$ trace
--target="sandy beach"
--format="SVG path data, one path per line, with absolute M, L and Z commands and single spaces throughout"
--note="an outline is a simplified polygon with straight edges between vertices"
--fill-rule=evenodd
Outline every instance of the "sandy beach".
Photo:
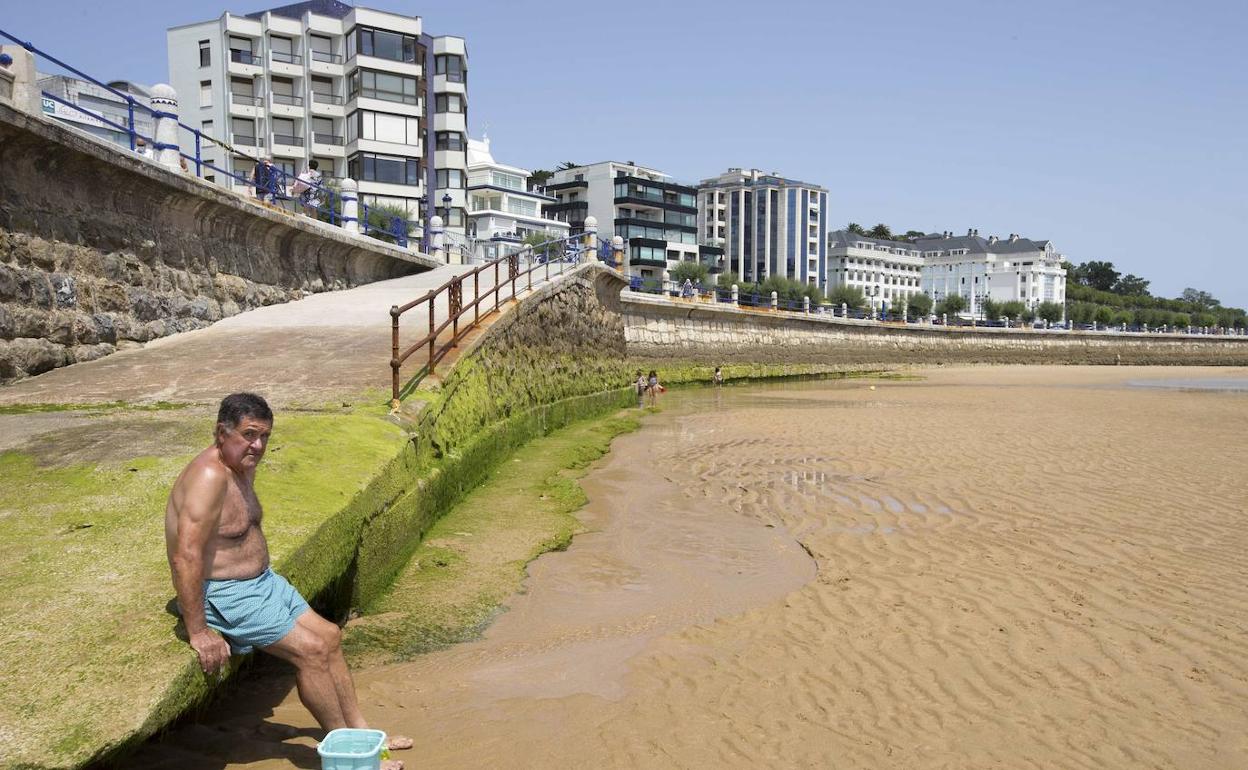
M 591 501 L 580 517 L 588 529 L 566 550 L 534 561 L 524 589 L 480 640 L 356 675 L 367 715 L 383 729 L 414 736 L 418 749 L 401 755 L 414 767 L 1238 768 L 1248 763 L 1248 393 L 1139 386 L 1142 381 L 1248 379 L 1246 369 L 984 367 L 921 370 L 922 380 L 829 382 L 674 391 L 638 433 L 617 438 L 610 454 L 582 481 Z M 291 692 L 244 690 L 193 727 L 184 726 L 146 753 L 140 767 L 315 768 L 310 718 Z M 257 746 L 285 735 L 291 750 L 279 758 Z

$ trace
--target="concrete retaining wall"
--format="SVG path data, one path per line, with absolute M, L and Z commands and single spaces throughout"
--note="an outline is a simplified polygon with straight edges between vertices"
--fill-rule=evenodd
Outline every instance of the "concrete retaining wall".
M 831 368 L 859 368 L 877 364 L 942 363 L 1214 365 L 1248 365 L 1248 337 L 1057 331 L 880 324 L 876 322 L 738 309 L 727 305 L 682 301 L 624 291 L 621 304 L 629 356 L 642 361 L 709 365 L 744 363 L 821 365 Z
M 332 226 L 270 209 L 190 175 L 172 172 L 157 164 L 49 121 L 0 104 L 0 383 L 101 356 L 125 346 L 200 327 L 243 310 L 298 298 L 305 293 L 344 288 L 436 267 L 437 261 L 372 239 L 349 235 Z

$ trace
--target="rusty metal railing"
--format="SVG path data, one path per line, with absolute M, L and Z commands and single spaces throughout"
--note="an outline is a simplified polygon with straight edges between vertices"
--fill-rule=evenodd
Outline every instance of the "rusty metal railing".
M 399 407 L 403 386 L 401 371 L 404 362 L 419 351 L 427 349 L 427 359 L 422 376 L 432 374 L 438 362 L 481 320 L 498 311 L 504 302 L 516 298 L 518 291 L 532 290 L 536 274 L 538 284 L 558 277 L 585 259 L 594 259 L 598 252 L 596 233 L 587 232 L 525 247 L 519 251 L 479 266 L 448 281 L 408 304 L 391 306 L 392 343 L 391 360 L 392 408 Z M 428 308 L 428 331 L 423 337 L 401 350 L 400 340 L 400 316 L 423 305 Z M 447 311 L 444 321 L 437 322 L 436 307 L 445 295 Z M 464 296 L 465 283 L 470 280 L 472 285 L 472 299 L 466 303 Z M 493 285 L 482 291 L 481 282 L 483 273 L 489 279 L 492 272 Z

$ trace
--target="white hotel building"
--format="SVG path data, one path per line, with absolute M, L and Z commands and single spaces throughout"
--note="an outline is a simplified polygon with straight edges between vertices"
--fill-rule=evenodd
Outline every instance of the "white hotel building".
M 1032 240 L 1012 234 L 1006 239 L 980 237 L 977 230 L 971 229 L 966 236 L 955 236 L 950 232 L 926 235 L 915 239 L 913 246 L 922 253 L 924 260 L 921 287 L 936 303 L 953 294 L 960 294 L 968 303 L 967 313 L 973 317 L 981 313 L 980 307 L 984 299 L 990 298 L 995 301 L 1022 301 L 1032 310 L 1041 303 L 1050 302 L 1065 305 L 1066 277 L 1062 264 L 1063 258 L 1048 240 Z
M 425 35 L 421 18 L 350 6 L 336 0 L 311 0 L 243 16 L 226 13 L 214 20 L 172 28 L 167 33 L 171 84 L 178 94 L 180 120 L 234 146 L 236 155 L 212 145 L 203 148 L 204 157 L 235 175 L 250 179 L 256 158 L 269 154 L 287 173 L 298 173 L 314 158 L 325 177 L 350 177 L 358 182 L 361 200 L 367 204 L 395 204 L 407 209 L 412 220 L 439 213 L 451 229 L 463 233 L 466 221 L 467 145 L 466 45 L 461 37 Z M 218 183 L 236 185 L 236 180 L 215 178 Z
M 841 230 L 828 234 L 828 290 L 847 285 L 861 289 L 870 307 L 877 310 L 907 302 L 910 297 L 921 292 L 921 277 L 924 259 L 920 250 L 914 244 L 877 239 Z
M 1065 303 L 1065 272 L 1061 266 L 1063 258 L 1047 240 L 1035 241 L 1014 235 L 1004 239 L 980 237 L 977 230 L 971 229 L 966 236 L 955 236 L 950 232 L 923 235 L 909 242 L 882 240 L 843 231 L 830 233 L 828 259 L 829 287 L 853 286 L 861 289 L 873 309 L 892 307 L 918 293 L 925 293 L 937 303 L 954 294 L 962 295 L 967 304 L 965 314 L 973 317 L 980 314 L 982 302 L 988 297 L 997 302 L 1021 301 L 1032 309 L 1044 302 Z

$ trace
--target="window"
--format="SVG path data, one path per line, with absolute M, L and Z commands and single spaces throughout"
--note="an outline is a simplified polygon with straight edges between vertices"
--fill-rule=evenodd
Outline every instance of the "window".
M 357 153 L 348 160 L 348 175 L 354 179 L 394 184 L 420 185 L 419 159 L 370 153 Z
M 206 120 L 202 121 L 201 128 L 201 133 L 207 136 L 213 136 L 213 120 Z
M 200 81 L 199 102 L 199 106 L 203 108 L 212 106 L 212 96 L 211 81 Z
M 436 187 L 439 189 L 458 189 L 464 187 L 464 179 L 463 172 L 458 169 L 438 169 L 436 172 Z
M 289 38 L 275 36 L 271 36 L 269 41 L 271 56 L 274 61 L 279 62 L 297 64 L 302 63 L 302 58 L 296 55 L 293 40 Z
M 312 60 L 326 62 L 339 61 L 339 59 L 332 54 L 332 42 L 330 38 L 318 35 L 309 35 L 309 44 Z
M 440 113 L 464 113 L 464 108 L 463 99 L 461 95 L 457 94 L 438 94 L 435 99 L 435 112 Z
M 465 81 L 465 70 L 462 58 L 456 55 L 439 55 L 435 57 L 435 75 L 445 75 L 448 81 L 461 83 Z
M 416 63 L 416 40 L 414 36 L 363 27 L 358 27 L 353 35 L 348 35 L 348 59 L 357 54 L 402 62 Z
M 372 140 L 411 145 L 418 144 L 420 140 L 419 118 L 371 111 L 358 111 L 356 120 L 348 120 L 348 141 L 354 141 L 358 138 Z
M 435 149 L 440 150 L 460 151 L 464 150 L 464 138 L 462 134 L 457 132 L 436 132 Z
M 500 187 L 507 189 L 520 190 L 524 190 L 524 179 L 518 175 L 495 171 L 491 172 L 491 183 L 493 186 Z
M 210 66 L 211 62 L 210 43 L 208 40 L 201 40 L 199 43 L 199 65 L 201 68 Z
M 510 213 L 532 217 L 537 215 L 537 201 L 526 199 L 512 198 L 508 198 L 507 211 Z
M 384 73 L 367 70 L 354 70 L 350 79 L 350 95 L 353 99 L 357 96 L 413 105 L 418 104 L 418 83 L 416 78 L 388 73 Z

